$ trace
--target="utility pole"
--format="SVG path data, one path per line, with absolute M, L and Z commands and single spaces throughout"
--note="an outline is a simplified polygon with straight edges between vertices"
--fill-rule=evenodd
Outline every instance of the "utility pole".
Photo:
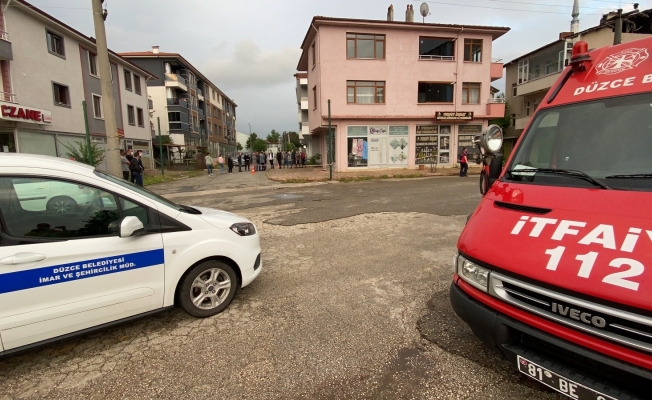
M 250 150 L 253 151 L 253 144 L 251 128 L 251 123 L 248 123 L 249 127 L 249 136 L 250 146 Z
M 104 21 L 106 17 L 102 9 L 103 0 L 92 0 L 93 15 L 95 28 L 97 57 L 100 75 L 102 97 L 103 113 L 107 138 L 106 160 L 109 174 L 116 176 L 122 176 L 120 153 L 119 137 L 117 129 L 115 103 L 113 95 L 113 88 L 112 79 Z

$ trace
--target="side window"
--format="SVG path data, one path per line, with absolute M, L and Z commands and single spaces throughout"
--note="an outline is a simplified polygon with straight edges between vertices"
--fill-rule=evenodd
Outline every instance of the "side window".
M 149 222 L 148 216 L 148 212 L 146 208 L 132 202 L 123 198 L 120 198 L 120 205 L 123 211 L 124 216 L 134 216 L 140 219 L 144 226 L 148 226 Z
M 1 177 L 0 182 L 0 205 L 6 234 L 15 237 L 33 237 L 63 239 L 115 235 L 114 231 L 109 228 L 112 223 L 120 220 L 120 211 L 114 195 L 99 189 L 61 180 L 41 178 L 19 178 Z

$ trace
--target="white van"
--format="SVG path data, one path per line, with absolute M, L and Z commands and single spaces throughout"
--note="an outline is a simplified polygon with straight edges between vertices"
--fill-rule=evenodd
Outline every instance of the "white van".
M 149 191 L 80 163 L 60 158 L 23 154 L 2 154 L 0 160 L 0 356 L 34 345 L 80 333 L 177 305 L 195 317 L 208 317 L 223 311 L 230 303 L 239 288 L 247 286 L 259 275 L 262 266 L 260 242 L 256 227 L 245 218 L 223 211 L 179 205 Z

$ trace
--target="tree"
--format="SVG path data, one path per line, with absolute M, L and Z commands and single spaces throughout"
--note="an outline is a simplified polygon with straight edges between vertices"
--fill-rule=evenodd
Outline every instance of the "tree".
M 242 151 L 243 149 L 243 148 L 240 142 L 238 142 L 237 145 L 237 149 L 238 151 Z
M 258 139 L 258 138 L 256 133 L 252 133 L 248 138 L 245 144 L 245 148 L 247 149 L 251 149 L 252 148 L 251 143 L 252 138 L 254 142 Z
M 278 143 L 281 136 L 277 131 L 273 130 L 272 130 L 270 134 L 267 135 L 267 141 L 271 143 L 276 144 Z
M 301 147 L 301 144 L 299 136 L 297 132 L 291 132 L 293 131 L 289 132 L 288 133 L 290 137 L 290 143 L 294 144 L 295 147 Z
M 102 162 L 104 158 L 104 150 L 98 147 L 96 143 L 91 143 L 90 148 L 90 160 L 89 155 L 88 147 L 85 142 L 75 142 L 77 146 L 76 148 L 73 144 L 67 144 L 63 145 L 70 151 L 66 155 L 71 158 L 79 162 L 90 165 L 96 166 Z
M 265 140 L 261 139 L 256 139 L 254 142 L 253 147 L 253 151 L 258 152 L 263 152 L 267 150 L 267 144 Z

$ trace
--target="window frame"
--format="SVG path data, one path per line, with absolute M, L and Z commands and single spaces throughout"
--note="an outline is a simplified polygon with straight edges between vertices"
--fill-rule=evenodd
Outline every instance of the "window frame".
M 94 93 L 92 93 L 92 101 L 94 118 L 100 120 L 104 120 L 103 107 L 103 101 L 102 96 Z M 97 111 L 95 105 L 95 98 L 99 98 L 100 110 L 100 115 L 98 118 Z
M 432 39 L 447 40 L 444 42 L 453 42 L 452 48 L 453 54 L 452 56 L 426 55 L 422 55 L 419 48 L 419 60 L 424 60 L 447 61 L 456 61 L 456 42 L 455 38 L 442 37 L 432 36 L 419 36 L 418 41 L 420 46 L 423 39 Z
M 61 58 L 66 59 L 65 44 L 64 36 L 46 28 L 46 43 L 48 51 L 51 54 Z M 52 46 L 51 37 L 55 37 L 60 40 L 61 54 L 52 49 L 56 46 Z
M 53 101 L 55 106 L 70 108 L 71 108 L 71 103 L 69 86 L 53 81 L 52 80 L 53 97 Z M 63 103 L 57 102 L 57 93 L 56 86 L 60 87 L 65 88 L 66 94 L 67 103 Z
M 317 87 L 316 85 L 312 88 L 313 94 L 313 99 L 314 105 L 313 110 L 316 110 L 317 106 Z
M 133 77 L 134 89 L 134 93 L 138 95 L 142 95 L 142 88 L 140 80 L 140 75 L 138 75 L 134 73 L 132 73 Z
M 451 91 L 452 95 L 452 100 L 450 101 L 429 101 L 419 102 L 417 98 L 417 104 L 454 104 L 455 102 L 455 84 L 449 83 L 451 82 L 431 81 L 418 81 L 417 85 L 422 84 L 436 84 L 447 85 L 452 86 L 453 90 Z M 419 89 L 417 87 L 417 96 L 418 98 L 419 93 Z
M 347 104 L 375 105 L 378 104 L 386 104 L 386 94 L 387 96 L 386 88 L 387 86 L 385 81 L 363 81 L 359 80 L 355 81 L 349 81 L 347 79 L 346 83 L 347 91 Z M 374 102 L 370 103 L 357 103 L 357 87 L 364 87 L 368 88 L 373 87 L 374 89 Z M 354 88 L 353 96 L 354 102 L 349 102 L 348 96 L 349 88 Z M 383 92 L 382 99 L 384 100 L 381 102 L 378 101 L 378 88 L 382 88 Z M 373 86 L 369 85 L 356 85 L 361 82 L 373 83 Z M 378 84 L 382 82 L 382 86 Z M 351 82 L 354 84 L 350 85 Z
M 346 53 L 346 58 L 350 60 L 386 60 L 386 46 L 387 40 L 385 34 L 362 33 L 354 32 L 346 32 L 346 37 L 345 35 L 346 43 L 345 49 Z M 368 57 L 358 57 L 358 40 L 372 40 L 370 39 L 358 39 L 357 37 L 358 35 L 367 36 L 373 36 L 373 42 L 374 56 L 370 58 Z M 351 39 L 354 43 L 354 56 L 350 57 L 348 53 L 348 46 Z M 383 42 L 383 51 L 382 57 L 377 57 L 377 43 Z M 352 39 L 349 35 L 356 35 Z M 382 40 L 377 38 L 382 37 Z
M 314 68 L 316 65 L 316 41 L 317 40 L 313 41 L 313 42 L 311 46 L 312 54 L 312 60 L 313 64 L 312 67 Z
M 481 104 L 481 91 L 482 85 L 478 82 L 462 82 L 462 100 L 461 104 L 468 105 L 477 105 Z M 471 91 L 477 87 L 478 93 L 478 103 L 470 103 L 471 95 Z M 466 102 L 465 99 L 465 91 L 466 93 Z M 476 86 L 470 86 L 474 84 Z
M 483 51 L 484 39 L 468 38 L 464 38 L 464 55 L 463 62 L 483 63 L 483 54 L 482 56 Z M 479 55 L 479 60 L 474 60 L 473 46 L 479 44 L 480 48 Z M 467 59 L 467 47 L 469 47 L 469 58 L 471 59 Z
M 128 122 L 128 126 L 129 125 L 135 126 L 136 124 L 135 108 L 133 105 L 129 105 L 128 103 L 127 108 Z
M 144 112 L 143 108 L 138 108 L 137 106 L 136 111 L 136 119 L 139 127 L 144 127 Z
M 87 56 L 89 69 L 89 73 L 92 77 L 99 78 L 100 78 L 99 69 L 97 58 L 97 54 L 90 51 L 87 51 Z M 94 65 L 95 73 L 93 73 L 93 63 Z
M 123 69 L 124 73 L 125 85 L 125 89 L 129 91 L 133 91 L 132 72 L 126 69 Z

